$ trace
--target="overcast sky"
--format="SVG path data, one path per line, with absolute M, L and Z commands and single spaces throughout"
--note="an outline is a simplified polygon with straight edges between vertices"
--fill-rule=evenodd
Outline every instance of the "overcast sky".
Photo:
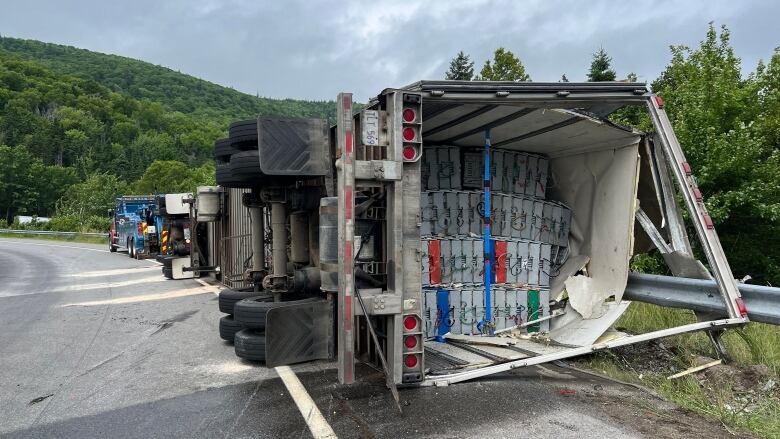
M 520 57 L 534 81 L 557 81 L 564 72 L 571 81 L 584 80 L 592 53 L 602 46 L 611 56 L 620 79 L 633 70 L 641 81 L 652 81 L 669 61 L 669 44 L 697 45 L 704 37 L 709 20 L 730 27 L 733 45 L 746 73 L 753 70 L 759 58 L 768 59 L 774 47 L 780 45 L 780 1 L 552 1 L 548 0 L 498 1 L 475 0 L 323 1 L 132 0 L 122 1 L 0 0 L 0 35 L 35 39 L 131 57 L 155 63 L 248 93 L 274 97 L 333 99 L 339 91 L 352 91 L 361 102 L 389 87 L 401 86 L 422 79 L 442 79 L 451 58 L 461 49 L 476 61 L 476 71 L 497 47 L 505 47 Z

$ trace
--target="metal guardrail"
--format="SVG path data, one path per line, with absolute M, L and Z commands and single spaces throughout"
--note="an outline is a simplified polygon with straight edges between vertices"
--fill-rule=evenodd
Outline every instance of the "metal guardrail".
M 635 273 L 630 273 L 623 298 L 629 300 L 644 302 L 668 307 L 689 309 L 722 315 L 727 315 L 726 308 L 715 281 Z M 780 325 L 780 288 L 739 283 L 738 287 L 748 312 L 748 316 L 751 321 Z
M 5 229 L 0 229 L 0 234 L 8 234 L 31 235 L 65 236 L 83 236 L 106 237 L 108 236 L 108 233 L 95 232 L 65 232 L 59 231 L 37 230 L 27 230 Z

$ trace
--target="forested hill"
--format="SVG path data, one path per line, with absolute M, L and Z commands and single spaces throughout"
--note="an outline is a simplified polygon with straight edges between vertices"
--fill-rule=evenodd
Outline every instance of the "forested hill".
M 0 50 L 0 217 L 9 221 L 17 214 L 34 214 L 45 216 L 53 214 L 57 202 L 70 186 L 94 176 L 109 177 L 113 181 L 132 183 L 138 181 L 154 161 L 175 161 L 186 167 L 210 166 L 214 140 L 224 135 L 227 127 L 224 123 L 199 119 L 184 113 L 166 110 L 162 104 L 146 99 L 138 100 L 126 94 L 114 92 L 94 81 L 81 79 L 55 71 Z M 109 193 L 106 198 L 110 201 L 114 194 Z
M 333 119 L 335 115 L 335 104 L 331 101 L 306 101 L 287 99 L 281 100 L 253 96 L 157 65 L 125 57 L 100 53 L 68 46 L 14 38 L 0 37 L 0 49 L 48 67 L 55 71 L 84 79 L 93 80 L 113 91 L 123 93 L 138 99 L 147 99 L 159 102 L 168 110 L 180 112 L 198 117 L 220 122 L 257 115 L 269 115 L 299 117 L 319 117 Z

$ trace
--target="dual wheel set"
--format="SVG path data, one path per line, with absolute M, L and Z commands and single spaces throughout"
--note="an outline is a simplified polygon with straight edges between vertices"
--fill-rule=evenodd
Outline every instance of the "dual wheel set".
M 221 338 L 234 344 L 235 352 L 238 357 L 251 361 L 264 362 L 266 358 L 266 341 L 265 337 L 266 315 L 269 310 L 285 302 L 273 302 L 271 298 L 253 291 L 238 291 L 226 289 L 219 293 L 219 310 L 227 315 L 220 318 L 219 325 L 219 332 Z
M 262 175 L 259 162 L 257 126 L 257 119 L 252 119 L 232 123 L 229 127 L 229 137 L 225 139 L 219 139 L 215 141 L 214 150 L 214 158 L 216 162 L 216 183 L 221 186 L 232 188 L 250 188 L 256 185 L 257 178 Z

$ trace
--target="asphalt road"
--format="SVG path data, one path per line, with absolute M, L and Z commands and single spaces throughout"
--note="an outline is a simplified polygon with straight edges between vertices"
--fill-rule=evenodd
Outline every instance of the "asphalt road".
M 125 253 L 109 254 L 103 246 L 30 240 L 0 239 L 0 437 L 146 437 L 312 437 L 292 396 L 276 372 L 235 358 L 232 347 L 218 338 L 216 289 L 193 280 L 173 281 L 164 279 L 156 262 L 131 260 Z M 524 437 L 541 438 L 730 437 L 720 428 L 634 388 L 556 366 L 549 365 L 442 388 L 402 389 L 403 415 L 398 414 L 378 372 L 359 366 L 359 383 L 352 386 L 338 386 L 334 363 L 320 362 L 292 367 L 338 437 Z

